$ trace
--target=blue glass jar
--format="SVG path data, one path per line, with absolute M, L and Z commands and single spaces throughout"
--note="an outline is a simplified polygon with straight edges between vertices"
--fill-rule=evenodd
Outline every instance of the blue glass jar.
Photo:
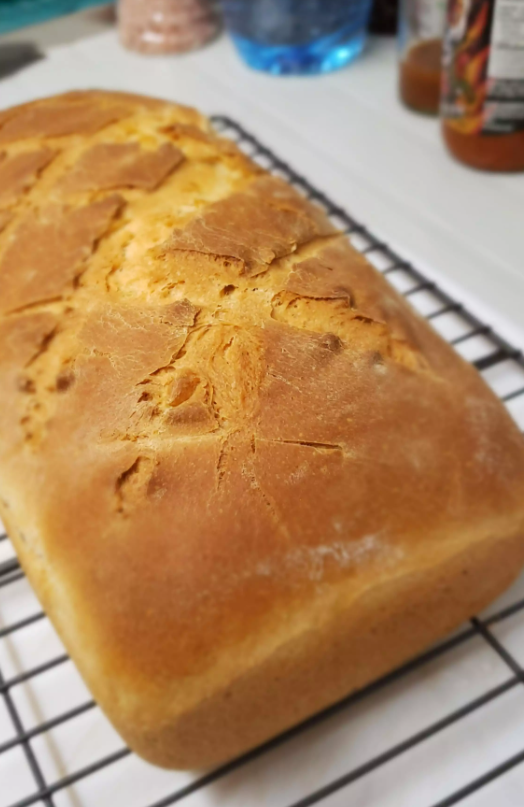
M 327 72 L 341 67 L 355 58 L 363 49 L 372 0 L 221 0 L 226 24 L 240 53 L 249 66 L 275 74 L 309 74 Z

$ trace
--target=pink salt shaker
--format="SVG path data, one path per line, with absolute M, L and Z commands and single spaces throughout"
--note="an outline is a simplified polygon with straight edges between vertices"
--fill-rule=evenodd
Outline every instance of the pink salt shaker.
M 198 48 L 215 36 L 220 26 L 220 20 L 214 0 L 120 0 L 118 6 L 119 31 L 121 42 L 126 48 L 148 54 L 180 53 Z

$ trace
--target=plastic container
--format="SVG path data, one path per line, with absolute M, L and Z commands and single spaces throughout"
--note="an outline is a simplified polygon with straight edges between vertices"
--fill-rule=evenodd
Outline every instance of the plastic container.
M 436 115 L 439 111 L 442 55 L 442 40 L 445 28 L 446 8 L 445 0 L 402 0 L 401 5 L 399 31 L 400 59 L 399 72 L 399 86 L 400 96 L 404 104 L 413 110 L 426 114 Z
M 327 72 L 340 68 L 356 58 L 364 47 L 372 0 L 221 0 L 226 24 L 242 57 L 250 67 L 276 74 L 311 74 Z
M 220 27 L 216 4 L 210 0 L 121 0 L 118 4 L 118 16 L 120 40 L 126 48 L 146 54 L 162 54 L 186 52 L 200 47 L 215 36 Z

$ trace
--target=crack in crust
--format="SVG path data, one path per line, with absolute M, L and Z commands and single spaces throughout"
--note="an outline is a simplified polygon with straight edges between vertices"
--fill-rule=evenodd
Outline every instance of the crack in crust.
M 117 513 L 124 517 L 128 517 L 133 507 L 139 502 L 151 481 L 157 463 L 152 458 L 139 455 L 130 466 L 119 475 L 115 484 L 115 508 Z

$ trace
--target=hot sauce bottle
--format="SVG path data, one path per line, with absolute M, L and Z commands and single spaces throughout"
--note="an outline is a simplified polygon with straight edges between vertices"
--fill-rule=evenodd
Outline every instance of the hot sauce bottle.
M 446 31 L 444 39 L 441 112 L 443 136 L 447 147 L 454 157 L 472 167 L 493 171 L 524 171 L 524 0 L 449 0 Z

